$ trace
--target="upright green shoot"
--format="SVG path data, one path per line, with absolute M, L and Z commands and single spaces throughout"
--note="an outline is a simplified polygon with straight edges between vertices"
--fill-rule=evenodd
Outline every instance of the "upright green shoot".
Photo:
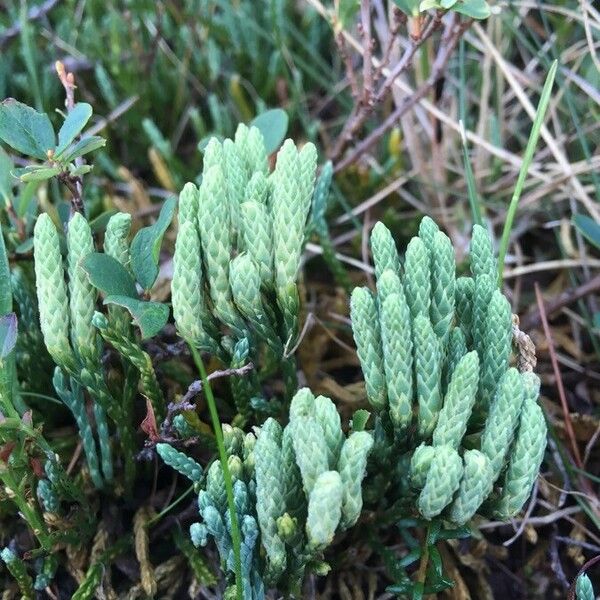
M 203 361 L 197 349 L 188 341 L 188 345 L 191 351 L 194 362 L 201 376 L 202 386 L 206 399 L 210 414 L 218 449 L 225 484 L 228 508 L 231 521 L 231 536 L 233 545 L 236 588 L 236 600 L 243 600 L 243 583 L 241 557 L 241 538 L 234 499 L 232 479 L 228 464 L 227 452 L 225 448 L 222 429 L 215 401 Z
M 518 204 L 525 182 L 526 177 L 532 160 L 548 105 L 552 88 L 557 70 L 558 62 L 556 59 L 552 65 L 546 79 L 542 92 L 526 148 L 518 178 L 515 187 L 508 210 L 503 231 L 499 250 L 498 265 L 498 281 L 500 286 L 502 284 L 504 268 L 504 264 L 513 223 L 515 217 Z

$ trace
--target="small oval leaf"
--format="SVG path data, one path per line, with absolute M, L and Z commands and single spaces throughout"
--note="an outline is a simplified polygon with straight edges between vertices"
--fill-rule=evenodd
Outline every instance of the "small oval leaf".
M 64 154 L 61 158 L 61 162 L 70 162 L 76 158 L 105 146 L 106 144 L 106 140 L 99 136 L 88 136 L 81 139 Z
M 167 305 L 162 303 L 148 301 L 144 301 L 126 296 L 115 295 L 109 296 L 104 300 L 104 304 L 115 304 L 124 307 L 129 311 L 135 322 L 140 329 L 143 340 L 154 336 L 163 328 L 167 321 L 169 316 L 169 309 Z
M 8 98 L 0 104 L 0 139 L 14 149 L 23 154 L 43 160 L 47 160 L 47 150 L 54 150 L 56 143 L 54 131 L 47 114 L 41 113 L 26 105 L 12 98 Z
M 137 280 L 144 290 L 148 290 L 153 286 L 159 271 L 158 266 L 159 253 L 164 234 L 169 226 L 173 217 L 177 201 L 175 197 L 170 197 L 164 202 L 157 220 L 153 225 L 140 229 L 135 236 L 131 245 L 131 257 L 132 269 Z
M 137 299 L 138 297 L 136 286 L 134 280 L 122 264 L 114 258 L 106 254 L 98 253 L 91 253 L 84 258 L 81 265 L 88 275 L 90 282 L 97 288 L 108 296 L 125 296 Z
M 451 10 L 471 18 L 481 20 L 486 19 L 492 14 L 488 3 L 484 0 L 464 0 L 455 3 L 452 7 Z
M 12 311 L 12 293 L 10 271 L 10 267 L 4 239 L 4 233 L 3 226 L 0 226 L 0 314 L 4 315 Z
M 259 128 L 263 136 L 267 154 L 271 154 L 279 148 L 283 141 L 287 132 L 289 119 L 287 113 L 279 108 L 268 110 L 257 116 L 249 125 Z
M 54 167 L 36 166 L 31 168 L 19 169 L 15 170 L 15 175 L 18 175 L 19 179 L 24 183 L 42 181 L 52 178 L 60 173 L 60 168 Z
M 13 198 L 12 190 L 16 182 L 11 172 L 14 168 L 13 161 L 6 151 L 0 146 L 0 197 L 5 203 L 12 202 Z
M 0 317 L 0 359 L 4 359 L 11 353 L 15 346 L 17 338 L 18 328 L 17 318 L 15 313 L 10 313 Z
M 575 226 L 586 239 L 597 248 L 600 249 L 600 224 L 595 221 L 586 215 L 580 214 L 576 214 L 573 218 L 573 222 Z
M 83 129 L 92 115 L 92 108 L 90 104 L 86 103 L 77 103 L 67 115 L 58 134 L 58 144 L 55 151 L 55 158 L 59 157 L 73 141 L 75 138 Z

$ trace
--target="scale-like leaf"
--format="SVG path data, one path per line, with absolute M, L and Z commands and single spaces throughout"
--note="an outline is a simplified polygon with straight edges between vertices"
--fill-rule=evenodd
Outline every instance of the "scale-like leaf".
M 369 419 L 371 413 L 364 409 L 358 409 L 354 414 L 352 418 L 352 431 L 364 431 L 366 425 Z

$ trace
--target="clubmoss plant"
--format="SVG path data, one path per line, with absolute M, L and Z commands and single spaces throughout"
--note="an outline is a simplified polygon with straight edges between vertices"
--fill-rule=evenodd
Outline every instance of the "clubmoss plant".
M 111 417 L 120 433 L 124 459 L 128 470 L 128 481 L 132 481 L 133 468 L 131 424 L 126 420 L 123 408 L 113 396 L 105 382 L 101 360 L 101 344 L 92 321 L 95 309 L 97 293 L 82 266 L 82 261 L 94 250 L 91 230 L 85 218 L 80 213 L 75 213 L 68 224 L 67 236 L 68 256 L 68 287 L 66 283 L 58 231 L 48 215 L 44 214 L 39 216 L 34 229 L 34 250 L 36 281 L 41 329 L 46 347 L 51 357 L 63 373 L 55 376 L 56 391 L 73 413 L 81 432 L 91 476 L 96 485 L 101 486 L 102 479 L 96 466 L 95 453 L 85 409 L 85 398 L 80 388 L 86 389 L 94 400 L 93 406 L 104 481 L 109 482 L 113 479 L 112 451 L 107 415 Z M 66 373 L 73 383 L 69 384 L 63 377 Z M 67 393 L 68 386 L 72 392 Z
M 17 343 L 17 316 L 12 310 L 8 260 L 2 244 L 0 307 L 5 340 L 0 358 L 3 458 L 0 479 L 41 545 L 35 570 L 8 548 L 1 555 L 25 598 L 52 581 L 58 563 L 48 554 L 55 545 L 102 539 L 89 496 L 99 488 L 116 498 L 137 488 L 134 458 L 157 454 L 163 462 L 193 484 L 157 516 L 146 505 L 135 512 L 132 540 L 141 568 L 140 588 L 150 597 L 160 588 L 160 567 L 151 567 L 148 529 L 190 492 L 197 493 L 200 520 L 190 527 L 190 539 L 174 534 L 175 543 L 201 581 L 213 581 L 198 551 L 210 541 L 216 545 L 227 587 L 223 597 L 263 600 L 273 590 L 298 598 L 307 574 L 325 575 L 339 539 L 360 539 L 360 532 L 340 535 L 356 525 L 367 510 L 385 523 L 389 515 L 427 528 L 423 555 L 439 563 L 435 542 L 478 515 L 501 519 L 511 519 L 525 504 L 545 453 L 546 425 L 538 402 L 539 381 L 535 374 L 513 368 L 511 305 L 496 285 L 497 266 L 490 237 L 479 225 L 473 229 L 470 277 L 457 277 L 453 244 L 431 219 L 422 219 L 418 236 L 408 243 L 402 267 L 392 234 L 379 222 L 373 230 L 371 242 L 377 289 L 357 288 L 351 298 L 352 326 L 373 417 L 361 409 L 347 426 L 331 399 L 297 388 L 295 353 L 301 316 L 298 280 L 303 244 L 315 232 L 322 243 L 326 259 L 340 284 L 349 286 L 330 245 L 324 216 L 333 168 L 325 164 L 315 189 L 316 151 L 310 142 L 300 149 L 289 139 L 282 144 L 272 172 L 261 132 L 240 124 L 233 139 L 208 141 L 199 186 L 188 182 L 180 193 L 171 293 L 174 322 L 202 377 L 201 389 L 195 381 L 180 405 L 164 385 L 163 373 L 185 386 L 186 366 L 172 361 L 157 373 L 152 359 L 167 344 L 172 355 L 181 356 L 179 345 L 161 339 L 146 343 L 167 325 L 169 306 L 149 299 L 159 274 L 160 245 L 175 212 L 176 198 L 167 198 L 155 223 L 139 230 L 130 244 L 131 218 L 120 212 L 107 220 L 102 253 L 96 252 L 91 223 L 78 211 L 65 224 L 65 241 L 49 214 L 39 215 L 33 232 L 37 303 L 32 301 L 25 269 L 13 274 L 17 315 L 23 324 L 39 319 L 40 329 Z M 15 356 L 35 353 L 42 341 L 53 363 L 53 390 L 74 418 L 87 468 L 72 475 L 61 463 L 58 449 L 46 442 L 20 394 Z M 199 350 L 225 364 L 232 392 L 227 424 L 221 424 L 218 409 L 226 398 L 213 396 Z M 101 583 L 109 555 L 97 549 L 73 598 L 90 598 Z M 191 401 L 200 388 L 206 395 L 215 438 L 211 437 Z M 145 399 L 146 416 L 140 428 L 147 435 L 146 448 L 139 455 L 134 432 Z M 186 448 L 213 446 L 216 438 L 219 460 L 200 452 L 192 459 Z M 416 596 L 445 583 L 436 573 L 437 583 L 409 582 Z M 277 374 L 283 382 L 283 400 L 262 397 L 280 393 L 269 381 Z
M 241 354 L 258 364 L 264 348 L 266 352 L 266 372 L 279 363 L 286 382 L 286 393 L 290 399 L 297 387 L 293 349 L 297 339 L 300 306 L 297 282 L 300 260 L 315 185 L 316 148 L 309 142 L 300 151 L 291 140 L 286 140 L 278 153 L 275 169 L 269 174 L 267 156 L 262 135 L 257 128 L 239 125 L 234 140 L 219 141 L 213 137 L 205 148 L 202 179 L 200 187 L 187 183 L 179 197 L 179 229 L 175 248 L 172 293 L 173 311 L 178 331 L 198 348 L 215 354 L 230 365 L 238 365 Z M 248 418 L 249 398 L 239 407 L 241 420 Z M 260 396 L 260 389 L 256 388 L 245 396 Z
M 25 564 L 22 559 L 15 554 L 10 548 L 6 547 L 0 553 L 0 557 L 17 583 L 22 597 L 26 600 L 33 600 L 34 596 L 34 591 L 33 582 L 27 571 Z
M 577 600 L 594 600 L 596 596 L 594 590 L 592 583 L 589 577 L 586 573 L 582 573 L 582 574 L 578 576 L 576 583 L 575 590 Z
M 416 500 L 417 514 L 428 521 L 438 517 L 462 526 L 477 513 L 507 520 L 519 512 L 528 497 L 542 461 L 546 442 L 546 423 L 537 401 L 540 381 L 533 372 L 520 373 L 512 366 L 512 316 L 508 300 L 496 287 L 496 261 L 489 236 L 481 226 L 474 225 L 471 247 L 471 278 L 457 278 L 451 242 L 427 216 L 406 249 L 402 279 L 399 258 L 390 233 L 380 222 L 374 228 L 371 242 L 377 281 L 376 295 L 366 288 L 354 289 L 351 302 L 352 327 L 365 379 L 367 396 L 377 415 L 376 429 L 381 432 L 374 451 L 375 471 L 396 460 L 396 480 L 386 484 L 391 497 L 399 498 L 410 513 L 411 497 Z M 409 480 L 413 491 L 406 490 L 403 482 Z M 380 451 L 385 446 L 393 449 L 392 453 Z
M 337 410 L 331 400 L 322 396 L 316 397 L 305 387 L 295 395 L 290 406 L 290 421 L 284 428 L 272 417 L 253 433 L 244 434 L 241 429 L 225 425 L 223 431 L 228 457 L 228 464 L 233 480 L 234 499 L 242 535 L 241 554 L 245 597 L 258 600 L 265 597 L 265 590 L 271 587 L 297 594 L 306 572 L 325 573 L 329 568 L 323 561 L 323 552 L 331 544 L 336 533 L 351 528 L 360 517 L 362 506 L 362 482 L 366 472 L 367 459 L 374 441 L 370 433 L 361 430 L 344 435 Z M 200 482 L 199 505 L 202 522 L 193 524 L 190 529 L 191 540 L 198 546 L 204 546 L 212 537 L 217 546 L 224 570 L 232 575 L 234 568 L 230 520 L 228 514 L 224 478 L 220 463 L 214 461 Z M 193 461 L 166 444 L 161 444 L 158 450 L 163 460 L 196 483 L 201 470 Z

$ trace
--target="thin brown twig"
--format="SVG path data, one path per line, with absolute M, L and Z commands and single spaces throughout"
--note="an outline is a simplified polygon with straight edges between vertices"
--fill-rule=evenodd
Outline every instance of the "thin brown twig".
M 561 560 L 561 555 L 558 549 L 558 545 L 556 541 L 557 529 L 555 524 L 552 529 L 553 530 L 550 539 L 550 543 L 548 551 L 550 559 L 550 565 L 556 578 L 563 585 L 564 589 L 569 587 L 569 583 L 564 570 Z
M 579 540 L 574 539 L 570 537 L 560 536 L 556 536 L 556 540 L 564 543 L 568 545 L 574 545 L 600 554 L 600 547 L 594 544 L 592 544 Z
M 78 212 L 84 215 L 83 194 L 83 189 L 81 177 L 77 176 L 73 176 L 68 172 L 64 172 L 59 175 L 59 179 L 68 188 L 72 195 L 71 208 L 71 213 Z M 75 83 L 75 79 L 72 72 L 68 72 L 62 62 L 56 60 L 55 68 L 60 81 L 65 91 L 65 105 L 67 112 L 71 112 L 75 105 L 74 97 Z M 80 166 L 83 162 L 81 158 L 75 160 L 76 166 Z
M 351 89 L 352 96 L 357 102 L 360 93 L 356 76 L 350 55 L 342 31 L 335 36 L 335 40 L 338 47 L 338 50 L 344 64 L 347 78 Z
M 533 262 L 526 265 L 519 266 L 505 270 L 504 279 L 514 278 L 533 273 L 572 268 L 596 268 L 600 267 L 600 259 L 590 258 L 582 258 L 572 259 L 567 258 L 563 259 L 555 259 L 544 261 Z
M 538 491 L 538 482 L 536 478 L 533 491 L 532 491 L 528 506 L 519 526 L 516 531 L 514 535 L 509 539 L 503 542 L 503 546 L 507 547 L 511 545 L 521 536 L 531 517 L 531 515 L 536 504 Z
M 597 441 L 600 436 L 600 424 L 598 424 L 596 430 L 592 436 L 587 443 L 584 452 L 583 463 L 585 467 L 590 457 L 591 452 Z
M 537 281 L 534 286 L 536 298 L 540 313 L 543 331 L 546 338 L 552 366 L 561 403 L 566 432 L 573 451 L 573 459 L 579 469 L 584 470 L 584 466 L 577 443 L 570 415 L 563 383 L 558 363 L 558 358 L 555 349 L 545 310 L 542 295 Z M 580 481 L 581 488 L 583 489 L 593 505 L 591 508 L 598 514 L 596 493 L 592 488 L 588 480 L 582 477 Z
M 600 540 L 589 528 L 585 527 L 582 523 L 582 519 L 578 519 L 572 516 L 568 515 L 564 517 L 567 522 L 572 525 L 574 529 L 576 529 L 584 534 L 584 536 L 592 540 L 596 545 L 600 545 Z
M 565 489 L 552 483 L 548 480 L 544 478 L 545 485 L 559 492 L 566 497 L 569 496 L 576 496 L 581 498 L 589 502 L 594 507 L 598 504 L 598 500 L 593 496 L 585 492 L 577 491 L 570 489 Z
M 334 221 L 334 225 L 340 225 L 353 219 L 375 206 L 380 202 L 398 190 L 402 186 L 419 173 L 416 169 L 412 169 L 409 173 L 404 173 L 399 177 L 378 191 L 355 207 L 350 211 L 344 213 Z
M 121 103 L 105 117 L 99 120 L 86 131 L 86 135 L 95 135 L 97 134 L 111 123 L 116 120 L 129 110 L 139 99 L 139 95 L 135 95 L 130 97 Z
M 312 326 L 314 316 L 312 312 L 309 312 L 306 318 L 297 340 L 294 346 L 289 350 L 286 342 L 283 355 L 285 359 L 287 359 L 295 354 L 302 342 Z M 291 337 L 288 341 L 291 341 Z
M 558 510 L 547 515 L 537 517 L 533 517 L 529 519 L 528 523 L 533 526 L 538 525 L 547 525 L 563 518 L 569 515 L 581 513 L 582 511 L 581 507 L 577 506 L 572 506 Z M 492 521 L 483 523 L 478 526 L 479 530 L 492 529 L 510 526 L 511 523 L 504 521 Z M 513 520 L 513 523 L 520 522 L 520 520 Z
M 196 410 L 196 406 L 193 401 L 194 397 L 202 391 L 202 380 L 194 380 L 188 387 L 187 391 L 181 399 L 175 402 L 170 402 L 167 407 L 167 414 L 160 427 L 160 440 L 170 442 L 174 441 L 171 435 L 171 428 L 173 419 L 176 414 L 185 411 L 192 411 Z M 219 378 L 231 376 L 244 376 L 254 369 L 254 364 L 250 362 L 241 367 L 215 371 L 206 376 L 209 381 Z M 152 450 L 158 440 L 147 440 L 145 448 L 139 453 L 138 458 L 148 460 L 152 455 Z
M 81 455 L 83 446 L 81 440 L 79 440 L 75 449 L 72 455 L 68 467 L 67 465 L 66 473 L 69 475 L 72 471 Z
M 474 131 L 467 129 L 465 134 L 469 142 L 480 147 L 492 156 L 497 158 L 516 170 L 521 169 L 522 157 L 507 150 L 503 147 L 494 144 Z M 426 98 L 422 98 L 419 102 L 419 106 L 426 112 L 440 120 L 449 129 L 460 134 L 460 126 L 457 120 L 447 114 Z M 548 182 L 552 179 L 547 173 L 541 170 L 539 162 L 534 161 L 530 169 L 530 175 L 541 182 Z M 320 0 L 305 0 L 325 19 L 330 21 L 331 15 Z M 350 47 L 362 54 L 362 46 L 346 29 L 341 32 Z M 398 91 L 407 94 L 413 94 L 414 90 L 408 83 L 401 78 L 397 78 L 394 84 Z M 572 19 L 577 21 L 581 20 L 578 13 L 555 7 L 550 7 L 555 13 L 566 14 Z M 378 66 L 380 61 L 373 56 L 373 65 Z M 384 68 L 384 72 L 389 72 L 388 68 Z
M 390 28 L 387 43 L 380 64 L 376 67 L 373 78 L 375 82 L 378 82 L 383 73 L 383 69 L 387 67 L 391 58 L 391 54 L 399 32 L 401 25 L 406 24 L 406 15 L 397 7 L 393 7 L 393 11 L 392 16 L 393 20 Z
M 334 171 L 339 172 L 353 163 L 392 128 L 400 118 L 429 93 L 444 72 L 451 55 L 463 33 L 472 25 L 473 19 L 458 24 L 454 23 L 448 27 L 444 35 L 429 77 L 411 96 L 406 98 L 387 118 L 384 122 L 369 135 L 355 146 L 351 153 L 335 165 Z
M 416 52 L 431 35 L 441 26 L 443 13 L 439 11 L 430 19 L 426 23 L 419 38 L 415 39 L 411 38 L 412 42 L 394 68 L 390 71 L 375 100 L 377 102 L 383 101 L 389 93 L 394 82 L 400 74 L 402 74 L 411 63 Z
M 566 396 L 554 345 L 546 314 L 543 298 L 537 281 L 535 284 L 535 293 L 543 329 L 546 340 L 560 400 L 564 418 L 566 431 L 569 439 L 573 454 L 573 458 L 578 468 L 583 469 L 583 465 L 580 452 L 577 444 L 568 406 Z
M 367 106 L 371 105 L 373 94 L 373 66 L 371 60 L 373 46 L 373 42 L 371 34 L 371 5 L 370 0 L 361 0 L 361 31 L 363 39 L 364 54 L 363 55 L 363 86 L 362 105 Z
M 363 262 L 352 257 L 336 252 L 335 254 L 336 258 L 342 262 L 360 270 L 366 273 L 374 274 L 374 269 L 370 265 Z M 309 242 L 305 245 L 305 249 L 310 252 L 316 254 L 323 254 L 323 250 L 321 246 L 312 242 Z
M 364 93 L 360 101 L 355 104 L 352 114 L 344 126 L 330 155 L 331 160 L 336 161 L 342 154 L 355 135 L 363 126 L 366 120 L 372 113 L 376 106 L 380 105 L 388 96 L 394 81 L 411 65 L 417 51 L 422 45 L 441 25 L 441 17 L 443 13 L 437 12 L 433 18 L 429 19 L 418 37 L 412 38 L 408 47 L 399 61 L 388 74 L 376 93 L 371 89 L 373 81 L 370 69 L 366 71 L 366 62 L 372 63 L 370 43 L 368 48 L 363 43 L 363 72 L 368 75 L 368 79 L 363 76 Z M 379 64 L 377 76 L 382 72 L 386 65 L 385 60 Z M 369 100 L 365 101 L 368 96 Z
M 214 371 L 207 376 L 207 380 L 211 381 L 218 378 L 233 376 L 244 376 L 252 370 L 254 369 L 254 364 L 250 362 L 240 367 Z M 202 389 L 202 380 L 196 380 L 190 384 L 186 393 L 182 398 L 175 406 L 181 408 L 181 406 L 190 402 L 195 395 L 199 394 Z

